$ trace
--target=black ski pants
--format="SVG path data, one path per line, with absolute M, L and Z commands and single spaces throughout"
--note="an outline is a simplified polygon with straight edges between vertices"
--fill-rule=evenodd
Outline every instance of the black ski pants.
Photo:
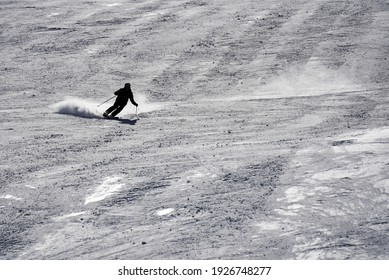
M 128 100 L 129 99 L 125 96 L 123 96 L 119 95 L 116 99 L 114 105 L 109 108 L 106 111 L 107 114 L 110 114 L 111 112 L 111 116 L 115 116 L 120 113 L 127 104 Z

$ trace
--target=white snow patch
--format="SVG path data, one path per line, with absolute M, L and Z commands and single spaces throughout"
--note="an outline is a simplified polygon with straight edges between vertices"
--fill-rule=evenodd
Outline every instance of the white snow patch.
M 176 210 L 173 208 L 168 208 L 166 209 L 165 209 L 157 211 L 157 215 L 160 216 L 164 216 L 170 214 Z
M 47 17 L 51 17 L 60 15 L 60 13 L 54 13 L 47 15 Z
M 100 201 L 118 192 L 125 184 L 123 183 L 119 183 L 119 181 L 123 178 L 119 176 L 112 176 L 114 177 L 110 177 L 106 178 L 104 182 L 99 186 L 98 186 L 93 194 L 89 196 L 85 199 L 85 205 L 89 203 L 94 202 Z
M 280 226 L 278 222 L 276 221 L 263 221 L 257 224 L 257 226 L 262 230 L 276 230 L 280 228 Z
M 201 178 L 206 176 L 207 175 L 199 172 L 197 173 L 196 173 L 192 175 L 187 177 L 188 179 L 193 178 Z
M 57 217 L 54 217 L 53 220 L 57 221 L 61 221 L 66 219 L 69 218 L 81 215 L 85 213 L 85 211 L 81 212 L 78 212 L 72 213 L 65 215 Z
M 386 128 L 379 128 L 368 130 L 365 133 L 361 134 L 360 134 L 355 137 L 358 142 L 366 143 L 379 142 L 383 142 L 389 144 L 389 128 L 385 127 Z
M 110 7 L 120 6 L 124 4 L 118 3 L 113 3 L 111 4 L 105 4 L 105 6 Z
M 32 189 L 36 189 L 37 188 L 31 185 L 25 185 L 25 187 Z
M 94 47 L 90 47 L 86 49 L 87 53 L 91 54 L 91 55 L 96 53 L 98 50 L 98 48 Z
M 310 182 L 317 181 L 325 181 L 330 180 L 339 179 L 347 177 L 354 177 L 360 175 L 360 170 L 353 170 L 345 169 L 343 170 L 339 169 L 335 169 L 333 170 L 329 170 L 317 173 L 312 176 Z
M 279 215 L 288 216 L 295 216 L 298 215 L 294 212 L 289 210 L 279 209 L 274 209 L 274 212 L 278 213 Z
M 315 191 L 324 192 L 329 192 L 332 190 L 328 187 L 320 186 L 314 188 Z
M 345 146 L 333 147 L 334 152 L 337 153 L 342 153 L 347 152 L 352 153 L 371 152 L 376 152 L 376 153 L 384 150 L 388 148 L 388 144 L 374 143 L 363 143 L 357 144 L 359 143 L 355 143 L 350 145 Z
M 341 216 L 345 216 L 346 214 L 345 212 L 338 209 L 333 209 L 319 208 L 325 213 L 321 215 L 324 216 L 328 216 L 326 215 L 333 217 Z
M 309 179 L 306 181 L 313 183 L 323 181 L 330 181 L 336 179 L 340 179 L 348 177 L 351 178 L 372 176 L 376 176 L 379 171 L 385 169 L 385 162 L 380 162 L 375 158 L 365 159 L 361 160 L 358 164 L 346 165 L 345 169 L 336 169 L 319 172 L 315 174 Z
M 293 186 L 295 187 L 291 187 L 285 191 L 286 197 L 289 203 L 297 202 L 303 200 L 305 197 L 305 188 L 297 186 Z
M 51 106 L 52 108 L 56 110 L 57 113 L 70 115 L 82 117 L 87 118 L 102 118 L 101 113 L 98 112 L 97 107 L 98 104 L 92 101 L 90 101 L 78 98 L 72 97 L 66 97 L 65 100 L 55 104 Z
M 350 133 L 345 134 L 341 135 L 333 140 L 338 141 L 350 140 L 350 143 L 346 145 L 334 146 L 332 147 L 335 153 L 354 152 L 377 152 L 387 150 L 389 142 L 389 127 L 383 127 L 382 128 L 378 128 Z
M 303 208 L 305 208 L 305 206 L 298 204 L 291 204 L 293 205 L 289 205 L 287 208 L 291 210 L 297 210 Z
M 2 195 L 4 196 L 0 196 L 0 199 L 6 199 L 19 201 L 23 199 L 21 198 L 19 198 L 12 195 Z
M 167 12 L 163 11 L 160 11 L 158 12 L 149 12 L 143 15 L 143 18 L 154 18 L 158 16 L 163 15 Z

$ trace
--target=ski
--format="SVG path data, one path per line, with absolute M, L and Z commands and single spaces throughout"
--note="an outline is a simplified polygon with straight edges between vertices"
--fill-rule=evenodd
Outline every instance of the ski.
M 120 118 L 118 117 L 104 116 L 103 117 L 104 119 L 113 120 L 120 120 Z

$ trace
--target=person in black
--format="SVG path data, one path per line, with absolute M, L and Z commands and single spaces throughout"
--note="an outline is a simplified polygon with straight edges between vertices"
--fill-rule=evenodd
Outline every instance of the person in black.
M 118 90 L 114 93 L 117 97 L 114 104 L 103 113 L 103 117 L 108 117 L 115 118 L 116 115 L 121 112 L 123 108 L 127 105 L 128 100 L 129 98 L 131 102 L 134 106 L 138 107 L 138 105 L 134 100 L 133 94 L 132 92 L 130 83 L 126 83 L 124 87 Z

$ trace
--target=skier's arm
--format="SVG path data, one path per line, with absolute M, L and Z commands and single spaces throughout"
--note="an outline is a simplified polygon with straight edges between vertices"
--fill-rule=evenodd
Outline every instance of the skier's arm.
M 138 107 L 138 105 L 134 100 L 134 99 L 133 95 L 132 90 L 129 95 L 129 98 L 131 102 L 134 106 Z

